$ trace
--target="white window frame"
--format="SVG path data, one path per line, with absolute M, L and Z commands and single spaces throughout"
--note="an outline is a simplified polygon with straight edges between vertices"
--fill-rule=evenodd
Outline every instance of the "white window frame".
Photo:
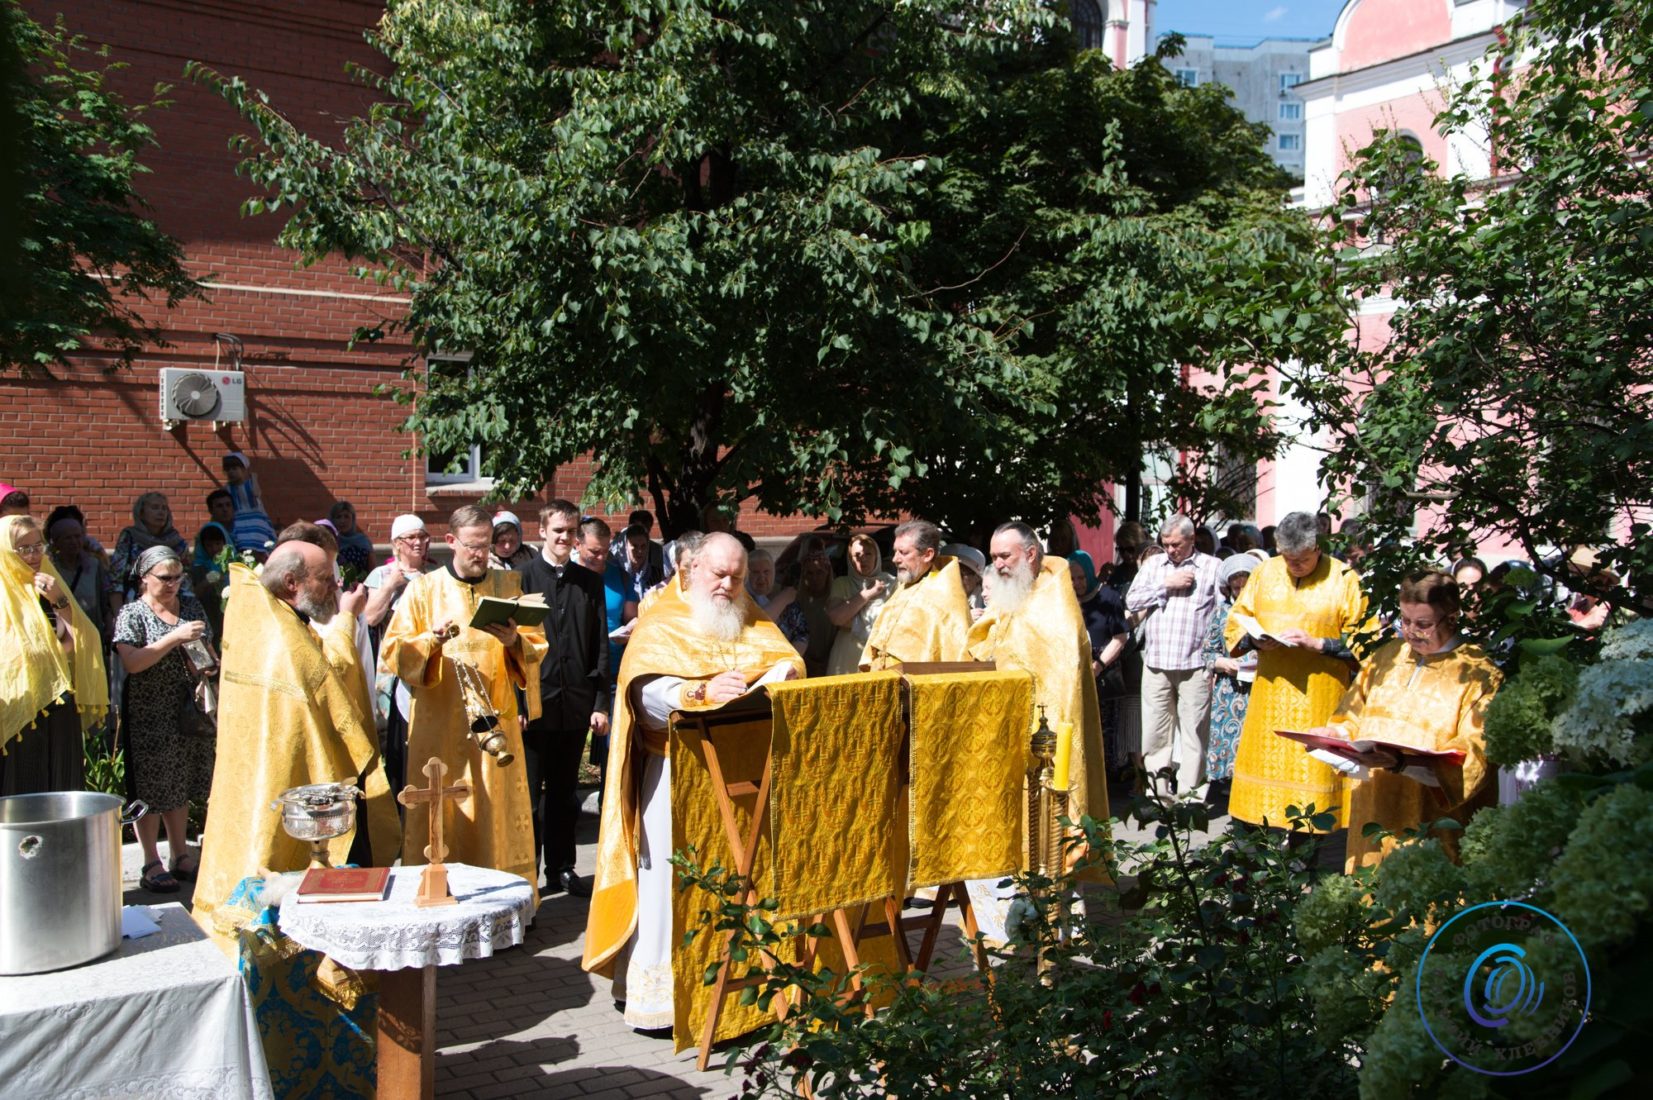
M 1289 134 L 1283 133 L 1277 136 L 1277 149 L 1282 152 L 1302 152 L 1302 140 L 1301 135 L 1293 133 Z
M 1283 121 L 1294 122 L 1301 121 L 1303 117 L 1303 105 L 1301 101 L 1290 100 L 1279 104 L 1278 111 L 1278 120 Z
M 426 449 L 425 458 L 425 483 L 427 488 L 450 491 L 486 490 L 493 487 L 493 479 L 482 474 L 482 446 L 474 443 L 469 449 L 468 460 L 462 469 L 455 471 L 433 468 L 432 456 Z M 433 365 L 467 364 L 467 374 L 472 357 L 469 351 L 426 356 L 427 374 Z M 425 449 L 424 440 L 421 435 L 421 449 Z
M 1285 93 L 1294 88 L 1304 80 L 1303 74 L 1294 72 L 1283 72 L 1279 74 L 1279 88 L 1281 93 Z
M 1200 71 L 1196 68 L 1177 68 L 1173 74 L 1178 84 L 1187 87 L 1198 87 L 1200 82 Z

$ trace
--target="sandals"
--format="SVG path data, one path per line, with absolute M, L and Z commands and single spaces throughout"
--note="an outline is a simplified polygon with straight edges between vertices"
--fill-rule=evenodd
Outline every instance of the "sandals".
M 181 881 L 192 882 L 196 880 L 199 868 L 199 858 L 189 851 L 172 860 L 170 869 L 172 877 Z M 186 859 L 190 862 L 187 868 L 179 866 Z
M 166 868 L 162 861 L 157 860 L 143 866 L 139 886 L 146 891 L 157 893 L 174 893 L 180 890 L 180 883 Z M 152 868 L 158 869 L 154 874 L 150 873 Z

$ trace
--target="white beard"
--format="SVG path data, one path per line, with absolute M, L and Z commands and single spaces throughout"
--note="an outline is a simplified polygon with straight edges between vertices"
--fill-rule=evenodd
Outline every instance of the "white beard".
M 1033 584 L 1034 576 L 1031 564 L 1021 560 L 1015 564 L 1008 575 L 995 571 L 991 590 L 990 607 L 1002 614 L 1011 614 L 1020 610 L 1027 600 Z
M 732 600 L 726 603 L 715 600 L 710 594 L 690 589 L 688 598 L 692 611 L 693 621 L 697 630 L 720 642 L 732 642 L 738 639 L 744 625 L 744 614 L 738 602 Z

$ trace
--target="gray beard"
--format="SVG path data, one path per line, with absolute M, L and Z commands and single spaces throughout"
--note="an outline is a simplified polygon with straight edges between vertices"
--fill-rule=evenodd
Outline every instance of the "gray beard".
M 909 585 L 922 578 L 925 574 L 916 574 L 912 572 L 898 567 L 897 570 L 897 579 L 901 585 Z
M 319 603 L 313 600 L 306 594 L 300 594 L 295 600 L 295 606 L 313 621 L 319 625 L 325 625 L 337 614 L 338 608 L 337 596 L 329 597 L 326 601 Z
M 738 602 L 732 600 L 726 604 L 720 604 L 709 594 L 691 589 L 688 596 L 696 629 L 714 640 L 722 642 L 732 642 L 738 639 L 744 625 L 744 614 Z
M 1015 565 L 1010 575 L 994 572 L 990 603 L 993 609 L 1004 614 L 1010 614 L 1019 611 L 1026 602 L 1031 591 L 1034 579 L 1031 567 L 1024 562 Z

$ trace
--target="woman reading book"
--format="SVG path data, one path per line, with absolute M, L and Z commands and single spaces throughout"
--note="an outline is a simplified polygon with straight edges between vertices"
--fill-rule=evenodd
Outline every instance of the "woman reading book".
M 1350 783 L 1350 818 L 1346 869 L 1379 863 L 1395 842 L 1364 837 L 1365 825 L 1376 822 L 1391 834 L 1449 817 L 1462 823 L 1492 795 L 1482 733 L 1484 712 L 1502 677 L 1483 650 L 1466 642 L 1457 630 L 1461 610 L 1457 583 L 1444 572 L 1429 570 L 1409 575 L 1399 588 L 1399 638 L 1387 643 L 1368 661 L 1345 693 L 1329 724 L 1309 732 L 1434 751 L 1462 752 L 1462 763 L 1416 756 L 1395 748 L 1380 748 L 1354 758 L 1369 770 L 1366 778 Z M 1447 853 L 1456 858 L 1456 831 L 1433 833 Z

